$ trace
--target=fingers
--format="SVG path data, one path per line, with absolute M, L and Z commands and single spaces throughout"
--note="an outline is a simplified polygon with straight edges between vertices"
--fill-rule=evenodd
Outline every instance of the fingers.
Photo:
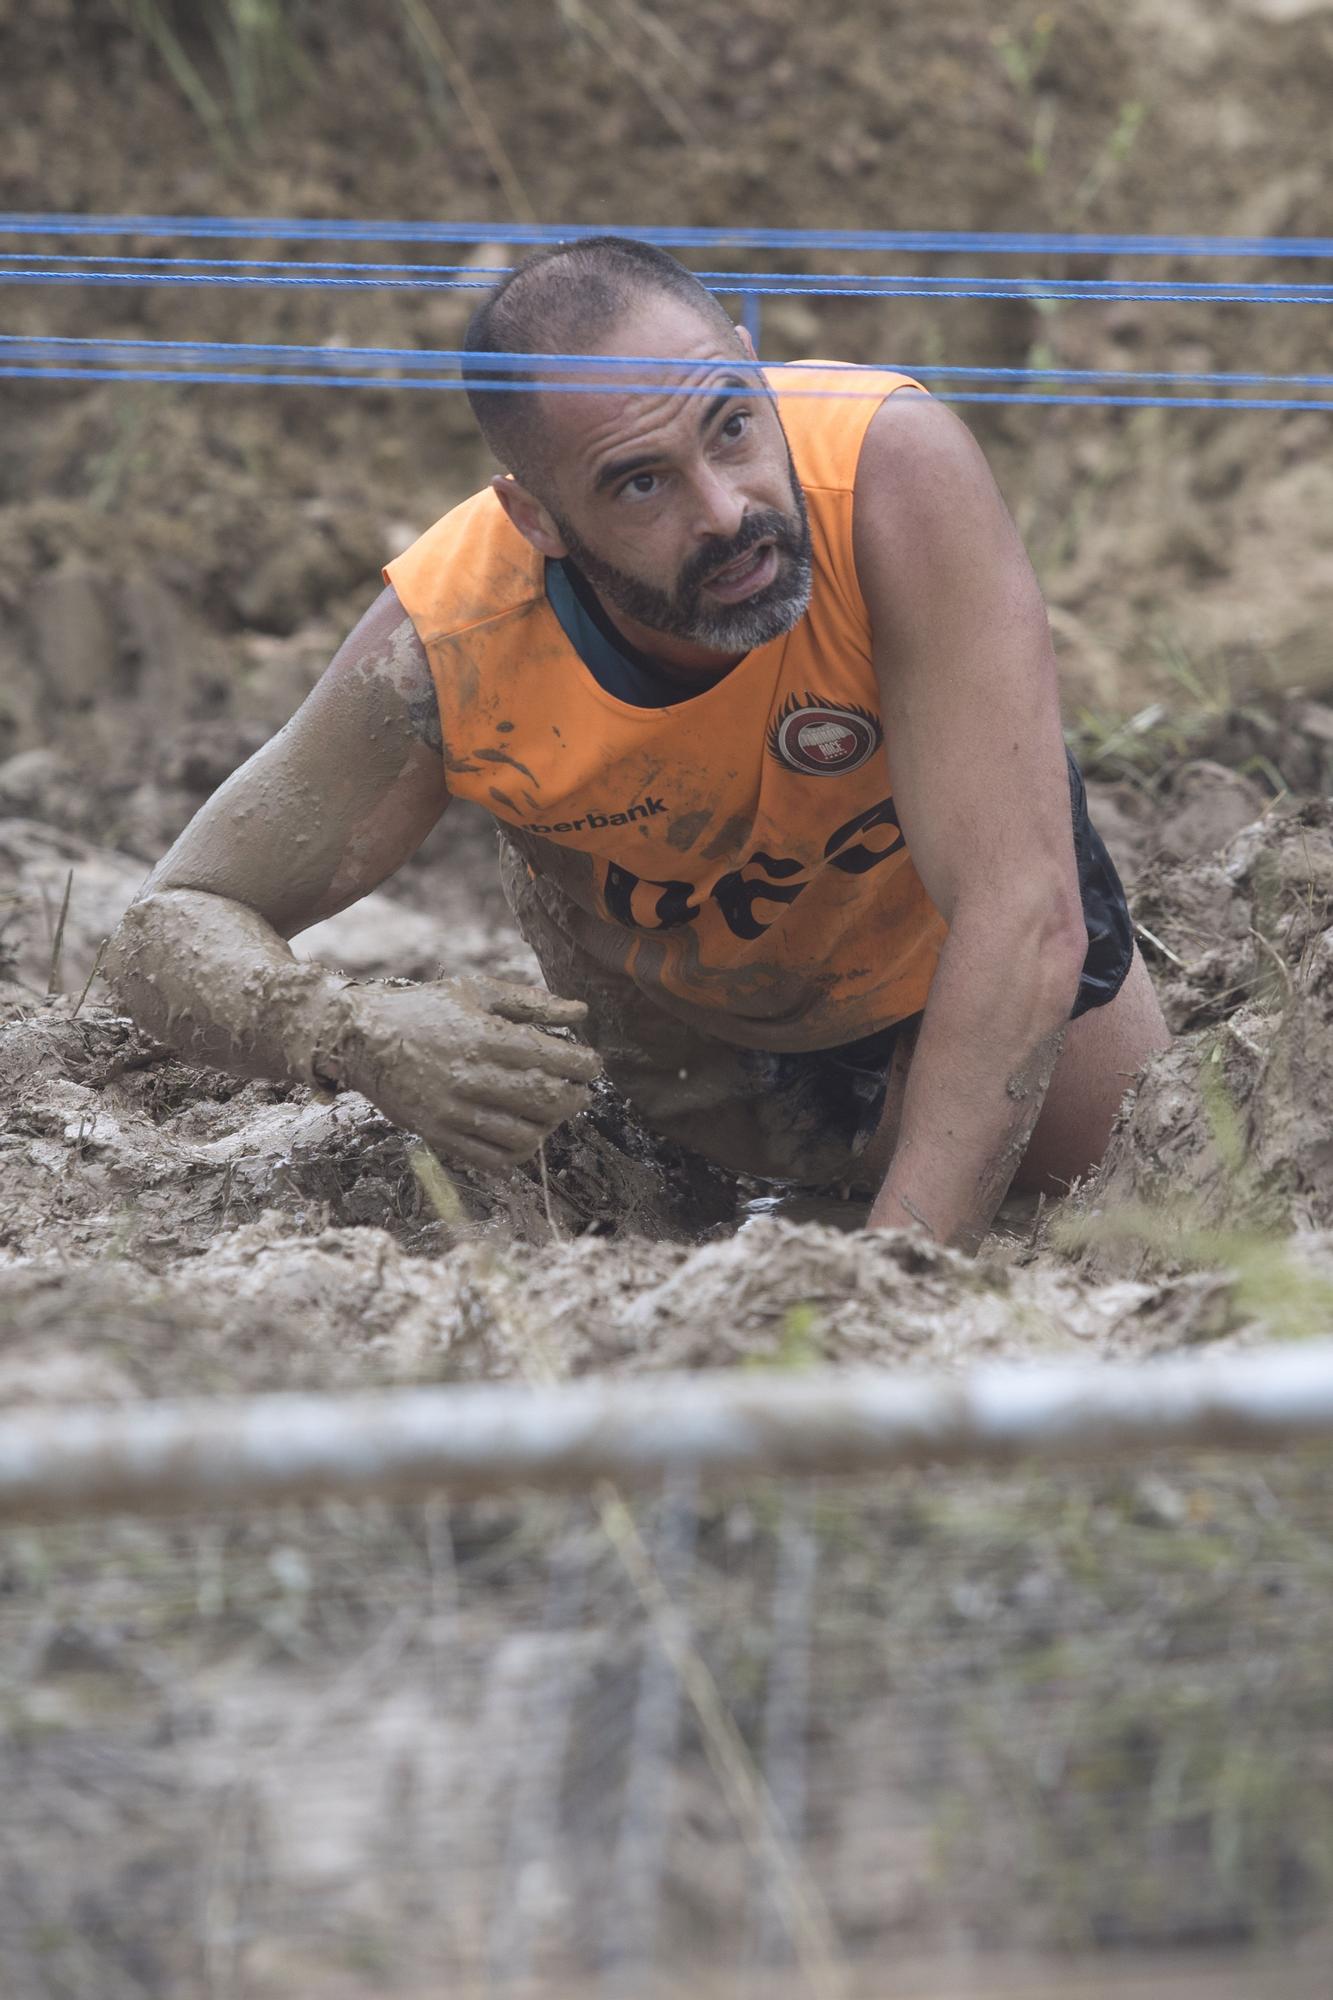
M 506 1164 L 517 1164 L 533 1156 L 550 1128 L 497 1110 L 479 1112 L 475 1131 L 464 1135 L 467 1140 L 493 1150 L 505 1159 Z
M 511 1109 L 492 1101 L 458 1099 L 437 1110 L 435 1118 L 427 1121 L 429 1142 L 440 1149 L 472 1160 L 478 1149 L 486 1158 L 477 1157 L 474 1163 L 508 1167 L 530 1158 L 554 1126 L 581 1104 L 582 1092 L 575 1092 L 572 1099 Z
M 519 1163 L 513 1156 L 478 1139 L 465 1138 L 457 1134 L 442 1135 L 435 1143 L 436 1150 L 448 1159 L 491 1173 L 506 1173 Z
M 595 1052 L 582 1044 L 546 1036 L 530 1026 L 502 1026 L 498 1023 L 485 1042 L 485 1055 L 492 1062 L 530 1075 L 546 1073 L 575 1083 L 590 1084 L 601 1075 L 601 1064 Z
M 553 1127 L 547 1122 L 537 1123 L 489 1108 L 477 1108 L 470 1118 L 467 1110 L 460 1107 L 446 1128 L 431 1135 L 431 1144 L 441 1153 L 490 1172 L 506 1172 L 532 1158 Z
M 508 1021 L 539 1026 L 576 1028 L 582 1025 L 587 1015 L 586 1004 L 580 1001 L 562 999 L 540 988 L 488 979 L 479 983 L 486 1005 L 491 1012 Z
M 587 1083 L 488 1064 L 479 1064 L 460 1079 L 456 1087 L 459 1095 L 477 1105 L 494 1107 L 549 1130 L 581 1109 L 587 1098 Z

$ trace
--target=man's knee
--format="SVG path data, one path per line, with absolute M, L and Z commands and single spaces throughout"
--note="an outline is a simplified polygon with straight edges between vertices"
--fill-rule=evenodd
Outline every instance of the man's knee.
M 1057 1194 L 1095 1170 L 1104 1156 L 1114 1121 L 1123 1099 L 1151 1057 L 1168 1047 L 1171 1039 L 1148 970 L 1136 948 L 1129 972 L 1115 999 L 1071 1022 L 1047 1096 L 1013 1185 Z

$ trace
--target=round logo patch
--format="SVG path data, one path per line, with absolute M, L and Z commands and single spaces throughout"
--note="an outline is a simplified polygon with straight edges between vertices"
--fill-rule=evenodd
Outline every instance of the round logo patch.
M 789 768 L 810 775 L 843 775 L 863 766 L 881 744 L 883 733 L 878 718 L 867 710 L 830 705 L 807 693 L 802 699 L 790 698 L 769 732 L 769 751 Z

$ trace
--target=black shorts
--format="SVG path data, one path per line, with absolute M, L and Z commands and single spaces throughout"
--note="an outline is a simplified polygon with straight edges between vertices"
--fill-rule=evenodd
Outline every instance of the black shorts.
M 864 1147 L 879 1125 L 898 1037 L 919 1027 L 919 1014 L 846 1045 L 792 1056 L 745 1050 L 743 1060 L 754 1067 L 768 1089 L 793 1101 L 805 1118 L 816 1112 L 819 1125 L 842 1139 L 854 1155 Z M 1133 959 L 1133 927 L 1123 887 L 1109 853 L 1089 817 L 1084 781 L 1073 755 L 1067 752 L 1076 861 L 1088 941 L 1083 970 L 1070 1019 L 1113 1001 L 1127 976 Z

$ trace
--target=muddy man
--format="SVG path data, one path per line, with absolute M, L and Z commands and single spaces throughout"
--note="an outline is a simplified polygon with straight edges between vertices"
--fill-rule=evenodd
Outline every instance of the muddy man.
M 943 1242 L 975 1246 L 1009 1185 L 1059 1189 L 1097 1164 L 1128 1080 L 1168 1038 L 1112 866 L 1062 742 L 1055 665 L 1040 590 L 981 453 L 962 423 L 905 376 L 819 363 L 765 377 L 748 338 L 693 276 L 660 250 L 606 236 L 538 253 L 485 297 L 468 330 L 470 404 L 504 472 L 388 567 L 386 585 L 292 721 L 216 793 L 160 864 L 116 936 L 110 970 L 144 1029 L 196 1058 L 240 1073 L 351 1087 L 448 1155 L 490 1170 L 522 1161 L 579 1106 L 600 1066 L 660 1132 L 747 1174 L 871 1191 L 870 1225 L 917 1227 Z M 390 877 L 458 796 L 479 801 L 499 821 L 504 886 L 551 993 L 465 977 L 401 988 L 355 983 L 293 957 L 284 941 Z

